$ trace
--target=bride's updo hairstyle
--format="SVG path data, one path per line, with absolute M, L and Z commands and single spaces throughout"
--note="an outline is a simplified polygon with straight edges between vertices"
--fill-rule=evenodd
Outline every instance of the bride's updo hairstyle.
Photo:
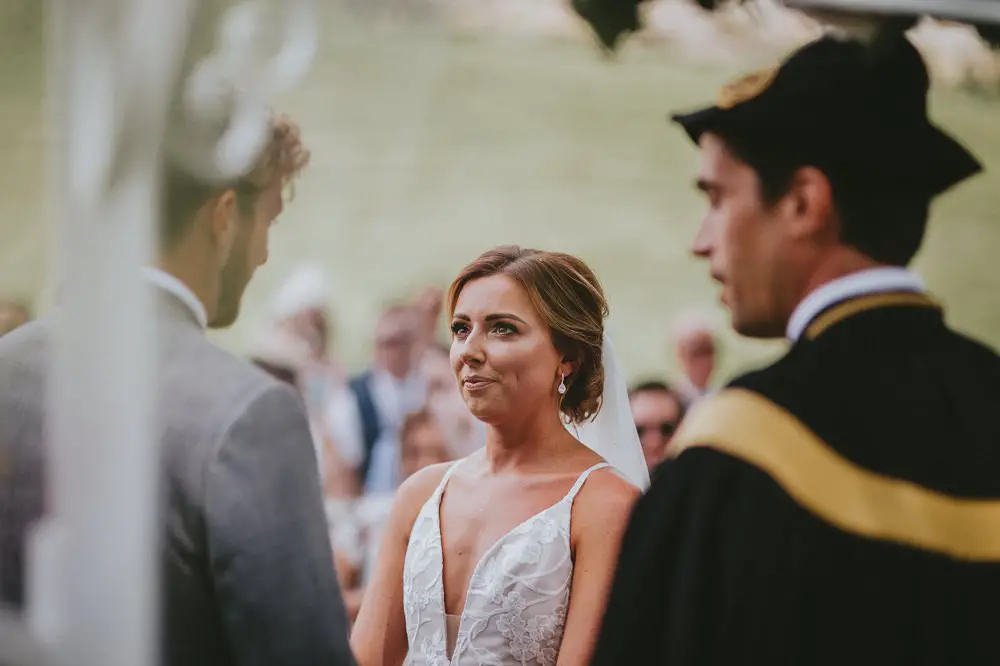
M 567 390 L 561 400 L 561 411 L 569 422 L 578 425 L 597 414 L 600 409 L 604 383 L 603 354 L 604 321 L 608 314 L 608 306 L 602 287 L 592 270 L 581 260 L 568 254 L 529 249 L 510 245 L 494 248 L 484 253 L 465 267 L 451 285 L 448 296 L 448 316 L 453 316 L 461 290 L 470 282 L 495 275 L 504 275 L 518 283 L 527 293 L 534 307 L 549 328 L 554 346 L 572 364 L 573 370 L 565 379 Z

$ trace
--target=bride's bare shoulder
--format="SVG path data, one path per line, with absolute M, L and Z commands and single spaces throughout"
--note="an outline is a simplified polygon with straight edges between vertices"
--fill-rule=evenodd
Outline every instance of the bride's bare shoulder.
M 641 494 L 640 489 L 624 479 L 611 468 L 604 468 L 595 471 L 590 475 L 575 499 L 574 512 L 597 524 L 607 520 L 618 521 L 626 520 L 635 502 Z
M 423 468 L 411 475 L 400 484 L 393 500 L 391 521 L 402 531 L 408 534 L 422 507 L 433 494 L 442 481 L 446 473 L 453 463 L 448 462 L 431 465 Z
M 396 504 L 408 504 L 419 499 L 421 505 L 433 494 L 449 469 L 455 463 L 447 462 L 427 466 L 414 473 L 402 482 L 396 492 Z

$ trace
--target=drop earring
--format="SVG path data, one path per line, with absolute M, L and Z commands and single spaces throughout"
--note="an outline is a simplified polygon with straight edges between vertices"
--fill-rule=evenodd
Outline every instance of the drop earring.
M 558 393 L 561 395 L 565 395 L 567 388 L 565 384 L 565 374 L 561 374 L 561 378 L 560 383 L 558 387 Z

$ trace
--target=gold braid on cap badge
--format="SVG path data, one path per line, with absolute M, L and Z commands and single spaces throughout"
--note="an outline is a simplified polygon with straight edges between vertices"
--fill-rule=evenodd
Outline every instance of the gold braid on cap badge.
M 727 84 L 720 90 L 717 100 L 717 107 L 721 109 L 728 109 L 757 97 L 767 89 L 773 81 L 780 67 L 774 66 L 751 73 Z

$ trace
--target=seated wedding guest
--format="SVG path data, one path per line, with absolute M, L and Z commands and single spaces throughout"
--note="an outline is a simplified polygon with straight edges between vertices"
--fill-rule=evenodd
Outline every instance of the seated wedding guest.
M 309 155 L 293 122 L 273 118 L 259 157 L 245 175 L 229 183 L 204 182 L 173 163 L 165 166 L 157 261 L 143 273 L 155 306 L 159 367 L 156 377 L 162 483 L 161 644 L 157 661 L 164 666 L 296 666 L 304 664 L 349 665 L 355 663 L 347 642 L 347 623 L 326 526 L 312 438 L 301 398 L 289 386 L 210 342 L 205 329 L 229 327 L 237 320 L 244 292 L 255 272 L 266 260 L 269 232 L 283 208 L 286 188 L 306 165 Z M 54 318 L 45 317 L 0 339 L 0 458 L 10 462 L 12 485 L 33 486 L 20 507 L 0 506 L 0 602 L 22 605 L 25 541 L 32 526 L 43 514 L 43 474 L 46 391 Z
M 669 385 L 661 381 L 653 380 L 636 384 L 630 389 L 629 399 L 632 416 L 638 432 L 647 465 L 651 473 L 658 464 L 664 460 L 667 454 L 667 448 L 684 415 L 684 406 L 679 396 Z
M 31 320 L 31 313 L 29 307 L 24 303 L 17 301 L 0 301 L 0 337 L 22 326 Z

